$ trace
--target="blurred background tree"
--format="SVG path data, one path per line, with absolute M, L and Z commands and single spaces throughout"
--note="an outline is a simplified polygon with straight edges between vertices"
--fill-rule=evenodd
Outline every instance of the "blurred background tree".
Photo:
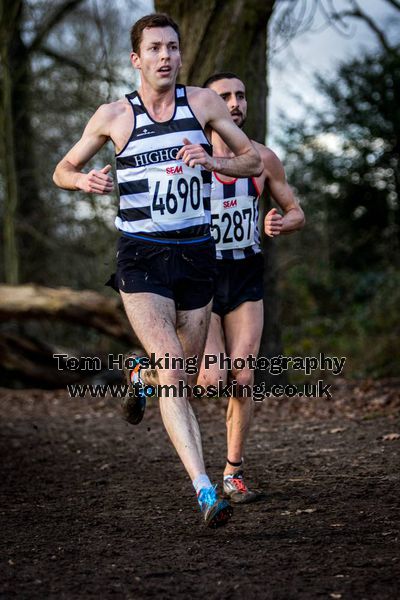
M 119 2 L 121 11 L 115 11 L 109 3 L 83 0 L 66 0 L 57 2 L 20 0 L 9 2 L 2 0 L 0 17 L 1 41 L 1 117 L 3 124 L 1 135 L 3 218 L 2 268 L 1 277 L 7 283 L 35 282 L 45 284 L 100 288 L 105 277 L 103 261 L 112 262 L 114 236 L 111 200 L 80 194 L 62 194 L 52 183 L 52 172 L 57 161 L 79 138 L 85 123 L 98 105 L 120 94 L 121 90 L 133 85 L 134 78 L 127 54 L 121 61 L 121 30 L 127 30 L 123 19 L 126 11 L 137 7 L 134 2 Z M 111 160 L 113 150 L 109 146 L 96 160 Z M 85 261 L 79 260 L 84 251 Z
M 156 8 L 170 11 L 183 26 L 184 82 L 200 84 L 211 71 L 228 69 L 237 72 L 247 82 L 249 101 L 248 135 L 263 142 L 265 137 L 267 81 L 267 38 L 285 44 L 304 31 L 312 32 L 318 9 L 326 24 L 350 35 L 349 23 L 362 22 L 379 45 L 379 52 L 363 52 L 339 66 L 337 72 L 315 78 L 315 89 L 324 97 L 324 107 L 308 106 L 303 121 L 282 114 L 279 143 L 288 176 L 307 213 L 307 226 L 302 232 L 266 243 L 266 328 L 261 351 L 264 355 L 278 354 L 282 349 L 287 355 L 328 353 L 348 356 L 347 376 L 393 375 L 398 372 L 399 238 L 399 47 L 389 39 L 386 29 L 355 0 L 271 0 L 263 3 L 252 0 L 206 0 L 195 5 L 187 0 L 157 0 Z M 0 214 L 2 219 L 0 279 L 9 283 L 33 282 L 49 286 L 67 285 L 75 289 L 93 289 L 112 296 L 103 286 L 114 265 L 115 232 L 113 222 L 118 199 L 59 191 L 52 183 L 53 166 L 79 138 L 85 123 L 99 104 L 120 97 L 137 86 L 129 60 L 129 25 L 153 8 L 150 2 L 123 0 L 112 4 L 102 0 L 0 0 L 0 102 L 1 139 Z M 48 324 L 44 326 L 46 340 L 71 345 L 83 343 L 98 347 L 98 334 L 78 335 L 70 328 Z M 109 143 L 90 166 L 112 163 L 113 150 Z M 43 335 L 33 322 L 18 328 L 21 334 Z M 389 5 L 400 17 L 400 3 L 396 0 L 378 0 L 383 5 Z M 279 271 L 279 296 L 274 292 Z M 280 322 L 285 332 L 281 346 Z

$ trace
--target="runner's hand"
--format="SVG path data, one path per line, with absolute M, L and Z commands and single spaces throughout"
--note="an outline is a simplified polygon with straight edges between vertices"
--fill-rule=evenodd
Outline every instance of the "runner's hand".
M 279 235 L 283 227 L 283 217 L 278 213 L 276 208 L 274 208 L 269 211 L 265 217 L 264 222 L 264 228 L 265 234 L 271 237 L 275 237 Z
M 76 183 L 77 187 L 87 193 L 93 193 L 101 195 L 105 195 L 111 193 L 113 189 L 113 179 L 107 174 L 112 169 L 111 165 L 108 165 L 99 170 L 92 169 L 88 174 L 80 174 Z
M 185 164 L 192 168 L 198 165 L 202 165 L 206 170 L 213 171 L 215 168 L 215 161 L 204 149 L 200 144 L 192 144 L 189 139 L 183 138 L 184 145 L 177 154 L 176 159 L 182 159 Z

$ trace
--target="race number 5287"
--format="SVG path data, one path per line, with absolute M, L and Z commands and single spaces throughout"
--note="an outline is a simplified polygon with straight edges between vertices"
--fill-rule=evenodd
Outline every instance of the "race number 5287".
M 231 202 L 231 208 L 224 208 L 224 203 L 219 200 L 212 202 L 211 211 L 211 231 L 218 249 L 225 249 L 244 248 L 250 246 L 254 243 L 255 213 L 253 198 L 245 196 L 236 198 L 236 203 Z

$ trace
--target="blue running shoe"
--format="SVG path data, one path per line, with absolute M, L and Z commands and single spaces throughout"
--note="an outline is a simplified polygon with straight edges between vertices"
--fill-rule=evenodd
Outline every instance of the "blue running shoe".
M 128 393 L 122 400 L 121 405 L 124 417 L 128 423 L 135 425 L 140 423 L 143 418 L 146 406 L 146 396 L 144 390 L 144 386 L 140 374 L 141 366 L 140 361 L 140 357 L 134 354 L 130 354 L 125 357 L 125 362 L 129 359 L 129 367 L 124 368 L 124 373 L 129 389 Z
M 200 508 L 204 516 L 205 523 L 206 527 L 217 528 L 226 524 L 233 514 L 233 509 L 227 500 L 219 500 L 214 487 L 210 487 L 208 488 L 202 488 L 199 492 L 197 497 Z

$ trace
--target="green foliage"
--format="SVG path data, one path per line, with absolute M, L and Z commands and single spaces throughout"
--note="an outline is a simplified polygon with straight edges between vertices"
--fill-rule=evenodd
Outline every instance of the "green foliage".
M 362 274 L 343 271 L 338 274 L 337 288 L 325 288 L 324 295 L 309 282 L 306 268 L 285 274 L 282 283 L 284 342 L 285 353 L 289 356 L 305 355 L 316 356 L 321 352 L 331 356 L 345 356 L 347 360 L 344 374 L 349 377 L 379 377 L 397 375 L 400 356 L 398 341 L 400 334 L 399 310 L 400 302 L 400 271 L 390 268 L 384 272 L 366 272 Z M 327 298 L 331 290 L 330 302 L 323 302 L 322 297 Z M 339 296 L 338 290 L 343 291 L 343 298 Z
M 351 376 L 378 376 L 398 374 L 400 351 L 395 341 L 399 334 L 400 278 L 399 234 L 400 230 L 399 194 L 400 140 L 400 55 L 398 51 L 365 56 L 342 65 L 334 78 L 327 80 L 317 76 L 317 86 L 325 98 L 324 110 L 310 112 L 307 124 L 292 122 L 285 126 L 285 164 L 288 178 L 302 202 L 307 218 L 306 229 L 298 235 L 298 240 L 282 245 L 280 263 L 291 265 L 283 271 L 281 287 L 285 333 L 285 350 L 287 354 L 317 354 L 322 351 L 332 355 L 347 356 L 346 375 Z

